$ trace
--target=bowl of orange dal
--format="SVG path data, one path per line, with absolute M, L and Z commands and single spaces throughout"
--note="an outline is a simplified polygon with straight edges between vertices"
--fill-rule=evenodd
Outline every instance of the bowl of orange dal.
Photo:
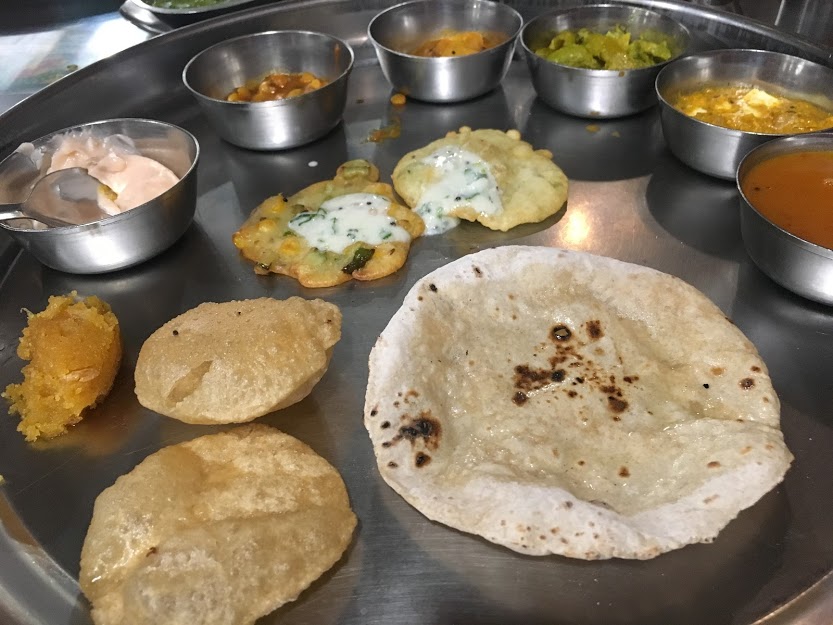
M 416 0 L 391 7 L 372 18 L 368 28 L 368 36 L 374 47 L 383 73 L 394 89 L 408 97 L 430 102 L 457 102 L 471 99 L 495 89 L 508 71 L 523 20 L 519 13 L 506 4 L 484 0 L 466 0 L 459 2 L 444 0 Z
M 782 286 L 804 297 L 828 305 L 833 305 L 833 133 L 816 133 L 773 140 L 751 151 L 741 162 L 737 175 L 737 182 L 741 197 L 741 229 L 744 243 L 751 258 L 761 270 Z
M 59 169 L 80 168 L 99 181 L 97 204 L 105 216 L 80 225 L 49 227 L 26 218 L 13 218 L 0 221 L 0 226 L 22 247 L 44 264 L 54 269 L 74 274 L 95 274 L 109 272 L 136 265 L 157 255 L 175 243 L 192 223 L 196 207 L 196 173 L 200 147 L 195 137 L 185 130 L 169 123 L 149 119 L 125 118 L 99 121 L 60 130 L 23 144 L 0 163 L 0 198 L 5 202 L 20 202 L 43 177 Z M 49 215 L 50 206 L 38 207 L 42 213 Z M 73 191 L 60 187 L 62 196 Z
M 788 54 L 752 49 L 728 49 L 691 55 L 671 62 L 660 71 L 656 80 L 662 130 L 667 144 L 674 155 L 689 166 L 708 175 L 734 181 L 739 163 L 749 151 L 766 142 L 780 137 L 833 129 L 833 101 L 830 86 L 833 82 L 833 69 Z

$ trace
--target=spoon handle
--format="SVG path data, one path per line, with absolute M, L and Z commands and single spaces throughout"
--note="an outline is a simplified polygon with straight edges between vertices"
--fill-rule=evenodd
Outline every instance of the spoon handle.
M 28 219 L 40 222 L 50 227 L 63 227 L 76 225 L 63 220 L 42 215 L 26 214 L 19 210 L 0 210 L 0 222 L 16 219 Z

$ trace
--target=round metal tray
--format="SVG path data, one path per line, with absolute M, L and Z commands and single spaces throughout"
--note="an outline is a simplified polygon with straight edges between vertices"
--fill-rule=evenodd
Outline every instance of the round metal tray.
M 594 123 L 557 114 L 535 98 L 525 65 L 517 58 L 501 88 L 472 102 L 447 106 L 412 103 L 396 110 L 366 37 L 367 22 L 388 2 L 344 0 L 258 8 L 214 19 L 161 36 L 77 72 L 29 98 L 0 117 L 0 144 L 5 155 L 23 141 L 81 122 L 124 116 L 154 117 L 186 127 L 202 142 L 197 219 L 178 245 L 138 268 L 98 277 L 71 276 L 46 269 L 21 251 L 0 274 L 0 387 L 19 379 L 22 362 L 14 353 L 26 317 L 20 309 L 42 310 L 49 295 L 72 291 L 98 295 L 110 303 L 121 321 L 125 346 L 124 363 L 111 396 L 72 432 L 56 440 L 30 445 L 15 431 L 16 417 L 0 418 L 0 598 L 0 623 L 19 624 L 89 624 L 88 606 L 76 583 L 81 545 L 97 494 L 158 448 L 217 430 L 186 425 L 141 409 L 133 393 L 132 370 L 142 341 L 166 320 L 202 302 L 265 296 L 322 297 L 342 307 L 345 328 L 328 373 L 307 400 L 261 419 L 307 442 L 342 472 L 361 525 L 346 556 L 298 599 L 265 618 L 263 623 L 431 624 L 710 625 L 829 625 L 833 620 L 833 477 L 829 464 L 833 445 L 833 311 L 793 296 L 760 273 L 742 248 L 735 186 L 701 176 L 675 159 L 664 146 L 656 109 L 634 117 Z M 707 294 L 753 340 L 767 364 L 782 402 L 782 429 L 796 459 L 783 484 L 731 523 L 712 544 L 690 546 L 649 561 L 582 562 L 555 557 L 529 558 L 429 521 L 381 482 L 361 419 L 369 349 L 412 284 L 422 275 L 469 252 L 508 243 L 563 246 L 648 265 L 681 277 Z M 340 162 L 368 157 L 387 179 L 400 155 L 463 125 L 518 129 L 537 147 L 550 149 L 572 182 L 565 215 L 498 234 L 468 223 L 444 236 L 418 239 L 404 268 L 383 281 L 306 291 L 285 276 L 257 277 L 231 244 L 231 235 L 263 198 L 331 177 Z M 180 71 L 190 56 L 221 39 L 279 27 L 325 31 L 348 40 L 358 52 L 344 123 L 321 141 L 289 152 L 253 153 L 225 144 L 213 133 L 180 82 Z M 666 11 L 690 27 L 699 49 L 739 46 L 777 49 L 831 65 L 831 52 L 732 15 L 675 2 L 646 0 L 634 3 Z M 397 119 L 402 136 L 378 144 L 366 141 L 370 132 Z M 527 19 L 546 9 L 577 2 L 512 1 Z

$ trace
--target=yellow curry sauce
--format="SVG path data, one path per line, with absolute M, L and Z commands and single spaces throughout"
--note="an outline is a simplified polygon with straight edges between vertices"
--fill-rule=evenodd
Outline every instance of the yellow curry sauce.
M 833 127 L 833 113 L 809 102 L 796 98 L 774 96 L 761 89 L 747 86 L 713 86 L 678 95 L 670 99 L 671 105 L 685 114 L 698 120 L 727 128 L 749 132 L 773 134 L 789 134 L 811 132 Z
M 833 151 L 806 151 L 780 155 L 762 162 L 752 168 L 740 183 L 747 199 L 762 215 L 781 228 L 801 238 L 829 249 L 833 249 Z
M 435 57 L 463 56 L 481 52 L 494 47 L 507 40 L 507 36 L 503 33 L 493 32 L 465 31 L 454 31 L 450 30 L 442 32 L 440 37 L 428 40 L 416 47 L 411 53 L 416 56 Z
M 262 79 L 255 79 L 236 89 L 229 94 L 226 99 L 233 102 L 257 102 L 279 100 L 293 97 L 313 91 L 326 85 L 327 81 L 308 72 L 298 73 L 280 73 L 276 72 L 269 74 Z

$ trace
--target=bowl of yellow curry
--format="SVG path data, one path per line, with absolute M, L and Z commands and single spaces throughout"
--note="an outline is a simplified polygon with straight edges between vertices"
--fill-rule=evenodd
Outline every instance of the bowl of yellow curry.
M 537 94 L 549 106 L 561 112 L 580 117 L 597 118 L 614 118 L 635 114 L 656 105 L 654 81 L 663 66 L 684 53 L 689 46 L 690 36 L 686 28 L 674 20 L 654 11 L 622 5 L 598 4 L 546 13 L 530 21 L 521 32 L 520 40 Z
M 350 46 L 340 39 L 323 33 L 295 30 L 257 32 L 219 42 L 195 55 L 186 65 L 182 74 L 183 83 L 195 98 L 206 117 L 220 136 L 228 142 L 240 147 L 257 150 L 284 150 L 309 143 L 326 135 L 341 122 L 346 103 L 348 80 L 353 67 L 354 55 Z
M 657 75 L 656 90 L 660 105 L 661 123 L 666 142 L 674 155 L 689 166 L 705 174 L 729 180 L 734 179 L 741 160 L 754 148 L 776 138 L 825 130 L 833 128 L 833 69 L 788 54 L 750 49 L 729 49 L 712 51 L 689 56 L 669 64 Z
M 429 102 L 457 102 L 471 99 L 495 89 L 507 73 L 523 21 L 519 13 L 505 4 L 483 0 L 466 0 L 462 2 L 449 2 L 445 0 L 414 0 L 387 9 L 373 18 L 368 26 L 368 35 L 376 51 L 382 71 L 394 89 L 408 97 Z

